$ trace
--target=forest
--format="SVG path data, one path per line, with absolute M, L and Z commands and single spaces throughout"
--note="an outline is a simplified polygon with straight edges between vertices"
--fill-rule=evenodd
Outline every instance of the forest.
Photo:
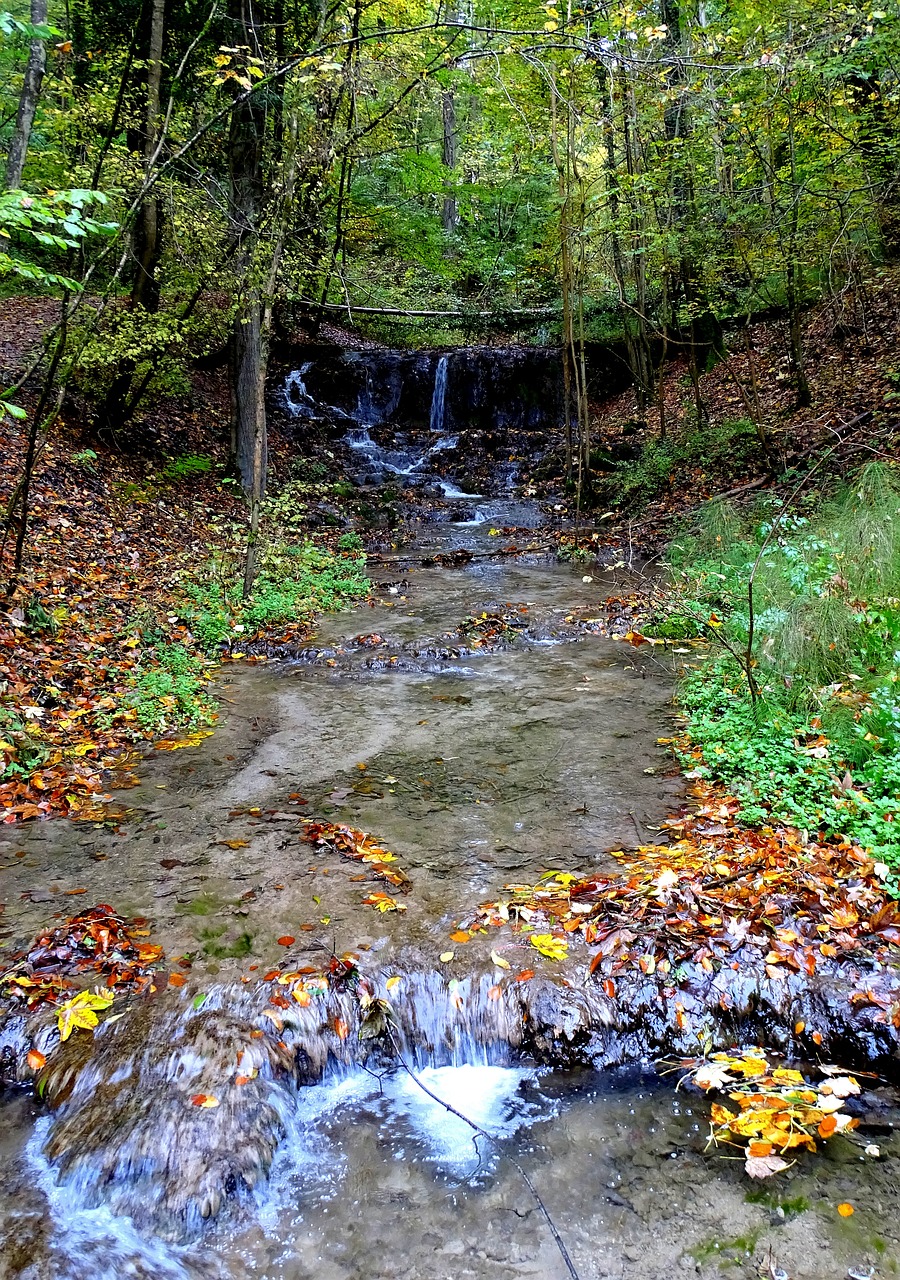
M 23 1280 L 244 1280 L 444 1280 L 451 1274 L 483 1280 L 668 1280 L 677 1273 L 775 1280 L 882 1280 L 900 1265 L 900 622 L 900 9 L 819 0 L 7 0 L 0 0 L 0 1091 L 5 1174 L 0 1192 L 0 1275 Z

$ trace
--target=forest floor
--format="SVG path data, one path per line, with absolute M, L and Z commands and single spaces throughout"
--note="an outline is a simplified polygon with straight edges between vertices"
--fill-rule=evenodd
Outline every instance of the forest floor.
M 697 430 L 695 397 L 686 360 L 673 360 L 662 381 L 662 403 L 641 407 L 632 388 L 597 407 L 594 425 L 598 450 L 606 456 L 607 484 L 600 483 L 597 501 L 610 502 L 618 490 L 620 511 L 603 539 L 636 551 L 659 550 L 673 533 L 673 523 L 698 510 L 705 501 L 723 494 L 750 501 L 781 476 L 780 490 L 787 492 L 814 463 L 817 484 L 873 458 L 896 459 L 900 442 L 900 283 L 897 272 L 884 271 L 857 291 L 849 290 L 807 312 L 802 335 L 811 405 L 798 405 L 789 353 L 788 325 L 785 318 L 765 319 L 724 335 L 728 355 L 699 379 L 707 421 L 702 432 Z M 638 455 L 649 447 L 651 456 L 639 466 Z M 766 439 L 761 449 L 755 423 Z M 630 487 L 622 502 L 623 479 Z M 615 459 L 627 472 L 611 468 Z

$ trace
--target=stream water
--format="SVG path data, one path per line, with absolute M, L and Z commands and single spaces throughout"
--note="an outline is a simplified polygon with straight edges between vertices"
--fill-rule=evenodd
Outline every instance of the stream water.
M 487 940 L 456 947 L 452 965 L 438 960 L 458 919 L 512 881 L 532 882 L 547 870 L 612 867 L 607 850 L 651 841 L 682 790 L 656 740 L 671 728 L 672 661 L 591 634 L 573 620 L 628 583 L 533 559 L 476 558 L 496 548 L 491 505 L 470 497 L 464 519 L 433 527 L 422 543 L 473 551 L 464 568 L 381 566 L 372 603 L 323 620 L 307 651 L 292 661 L 221 669 L 222 725 L 205 743 L 150 760 L 136 789 L 123 795 L 133 814 L 121 827 L 33 826 L 0 835 L 6 885 L 5 945 L 12 949 L 74 903 L 110 902 L 127 915 L 146 915 L 169 957 L 184 957 L 189 981 L 96 1033 L 96 1061 L 81 1069 L 70 1097 L 51 1113 L 25 1095 L 8 1094 L 0 1106 L 0 1276 L 25 1280 L 381 1280 L 560 1280 L 568 1272 L 512 1156 L 539 1190 L 583 1280 L 664 1280 L 683 1275 L 839 1280 L 900 1272 L 899 1144 L 889 1103 L 879 1113 L 881 1159 L 864 1161 L 858 1144 L 836 1142 L 822 1159 L 803 1158 L 771 1187 L 748 1183 L 740 1163 L 706 1151 L 707 1104 L 673 1089 L 646 1063 L 606 1072 L 541 1065 L 520 1052 L 521 1028 L 506 1001 L 493 998 Z M 353 1043 L 301 1019 L 280 1048 L 301 1044 L 307 1067 L 296 1079 L 265 1062 L 244 1096 L 207 1112 L 184 1104 L 185 1092 L 210 1088 L 269 999 L 259 974 L 286 959 L 280 936 L 297 935 L 293 962 L 322 964 L 332 952 L 354 951 L 364 969 L 400 976 L 396 1037 L 406 1066 L 377 1055 L 362 1065 Z M 297 812 L 374 831 L 412 880 L 405 911 L 380 914 L 367 904 L 358 866 L 297 842 Z M 464 620 L 501 612 L 517 621 L 502 643 L 474 645 Z M 196 1184 L 219 1215 L 207 1223 L 178 1198 Z M 488 1144 L 419 1087 L 417 1080 L 495 1137 Z M 508 936 L 499 945 L 515 969 L 529 963 L 534 952 Z M 849 1219 L 835 1213 L 846 1200 L 857 1210 Z M 538 516 L 519 508 L 520 525 Z

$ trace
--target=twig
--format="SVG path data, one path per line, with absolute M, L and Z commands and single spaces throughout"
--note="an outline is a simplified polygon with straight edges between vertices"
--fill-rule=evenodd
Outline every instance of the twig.
M 419 1088 L 434 1101 L 466 1124 L 476 1133 L 483 1137 L 501 1151 L 518 1171 L 532 1196 L 551 1233 L 572 1280 L 581 1280 L 558 1230 L 544 1202 L 526 1171 L 518 1161 L 501 1147 L 497 1138 L 429 1089 L 409 1067 L 392 1032 L 392 1039 L 400 1064 Z

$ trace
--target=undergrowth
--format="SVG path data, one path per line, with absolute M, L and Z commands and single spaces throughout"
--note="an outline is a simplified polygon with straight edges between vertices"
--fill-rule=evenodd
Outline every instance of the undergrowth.
M 705 476 L 724 477 L 765 460 L 757 429 L 749 419 L 740 419 L 711 424 L 701 430 L 694 430 L 672 437 L 647 441 L 634 459 L 608 460 L 606 473 L 597 483 L 597 496 L 600 501 L 613 507 L 638 511 L 665 492 L 675 475 L 701 471 Z M 604 460 L 599 456 L 596 461 L 602 466 Z
M 672 605 L 648 624 L 648 635 L 704 636 L 711 652 L 682 682 L 681 700 L 687 715 L 690 744 L 682 755 L 698 776 L 717 778 L 742 800 L 742 821 L 753 825 L 779 818 L 808 831 L 850 836 L 891 868 L 895 886 L 900 868 L 900 471 L 877 462 L 866 466 L 844 490 L 794 512 L 770 505 L 747 520 L 719 503 L 694 534 L 676 540 L 668 553 L 674 588 Z M 751 638 L 751 573 L 754 631 Z
M 365 557 L 358 548 L 356 535 L 343 535 L 341 542 L 347 550 L 331 551 L 308 540 L 298 543 L 272 542 L 262 554 L 260 570 L 249 599 L 242 599 L 242 585 L 227 552 L 216 551 L 194 580 L 185 584 L 183 612 L 190 628 L 203 650 L 209 654 L 226 645 L 244 641 L 265 630 L 310 622 L 316 613 L 337 609 L 368 594 L 371 586 L 365 574 Z
M 142 731 L 161 732 L 174 725 L 193 730 L 210 722 L 215 710 L 215 702 L 206 691 L 208 664 L 198 655 L 181 643 L 155 645 L 143 652 L 141 664 L 134 678 L 134 687 L 126 701 L 134 709 L 137 723 Z

